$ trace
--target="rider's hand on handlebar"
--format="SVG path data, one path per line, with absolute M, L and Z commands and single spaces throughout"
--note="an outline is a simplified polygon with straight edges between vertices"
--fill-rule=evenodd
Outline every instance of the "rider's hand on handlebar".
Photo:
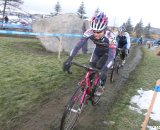
M 104 85 L 107 77 L 107 72 L 108 68 L 107 67 L 103 67 L 100 72 L 99 74 L 100 78 L 100 79 L 102 82 L 103 83 L 102 86 Z
M 70 74 L 71 74 L 70 70 L 71 64 L 71 60 L 72 62 L 73 57 L 69 56 L 67 60 L 63 63 L 63 71 L 65 72 L 66 71 Z
M 125 49 L 125 55 L 126 57 L 129 53 L 129 49 Z

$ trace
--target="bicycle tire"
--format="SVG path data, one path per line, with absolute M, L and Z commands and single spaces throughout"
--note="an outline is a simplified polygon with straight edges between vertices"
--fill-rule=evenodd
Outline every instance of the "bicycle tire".
M 118 75 L 119 73 L 119 69 L 120 71 L 121 63 L 119 59 L 116 63 L 116 71 Z
M 115 74 L 114 76 L 115 71 L 115 68 L 112 68 L 111 71 L 110 79 L 110 83 L 113 83 L 114 82 L 114 78 Z
M 119 71 L 119 60 L 116 58 L 114 61 L 113 66 L 114 67 L 110 69 L 110 74 L 109 72 L 110 76 L 110 83 L 113 83 L 115 78 L 115 73 L 117 73 L 118 75 Z
M 100 95 L 96 95 L 96 93 L 99 87 L 99 82 L 98 85 L 93 87 L 92 89 L 91 98 L 93 107 L 94 106 L 98 104 L 102 95 L 98 96 Z
M 81 105 L 80 102 L 83 92 L 82 88 L 79 86 L 78 86 L 74 93 L 67 104 L 62 117 L 61 121 L 60 130 L 69 130 L 73 129 L 77 122 L 80 114 L 82 110 L 84 102 L 84 100 Z

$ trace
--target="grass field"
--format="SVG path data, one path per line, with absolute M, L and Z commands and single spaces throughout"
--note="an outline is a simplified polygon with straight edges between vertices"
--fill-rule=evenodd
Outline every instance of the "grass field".
M 36 106 L 48 100 L 52 99 L 56 95 L 57 91 L 67 84 L 69 84 L 72 78 L 72 81 L 77 80 L 78 77 L 84 73 L 84 72 L 79 69 L 74 69 L 74 73 L 72 75 L 64 74 L 62 71 L 62 63 L 67 57 L 62 54 L 61 60 L 57 60 L 58 54 L 56 53 L 52 53 L 46 52 L 37 39 L 17 38 L 1 37 L 0 46 L 0 110 L 0 129 L 8 126 L 15 122 L 17 118 L 23 115 L 30 110 Z M 143 60 L 133 73 L 130 75 L 129 79 L 126 84 L 126 89 L 120 92 L 118 99 L 113 106 L 109 114 L 106 116 L 107 120 L 114 121 L 116 125 L 110 126 L 110 130 L 139 130 L 140 126 L 144 119 L 144 116 L 137 113 L 129 109 L 128 107 L 131 97 L 137 94 L 137 89 L 142 88 L 145 90 L 152 89 L 155 84 L 155 82 L 160 76 L 160 57 L 157 56 L 151 51 L 149 49 L 143 48 L 144 56 Z M 83 55 L 78 55 L 75 61 L 79 61 L 82 63 L 87 63 L 91 55 L 82 56 Z M 158 122 L 150 121 L 150 125 L 158 125 Z
M 156 56 L 154 52 L 154 51 L 151 50 L 144 47 L 143 48 L 144 56 L 141 63 L 138 66 L 135 71 L 131 73 L 129 79 L 125 85 L 125 90 L 121 91 L 121 92 L 119 95 L 119 97 L 115 103 L 112 107 L 112 108 L 108 115 L 106 115 L 107 120 L 109 120 L 114 122 L 116 123 L 112 126 L 110 126 L 109 130 L 140 130 L 141 124 L 142 124 L 144 120 L 144 116 L 136 112 L 129 109 L 130 101 L 131 97 L 137 94 L 137 90 L 141 88 L 144 90 L 153 90 L 157 79 L 160 79 L 160 56 Z M 150 119 L 148 125 L 153 126 L 159 126 L 160 124 L 159 122 L 154 121 Z
M 68 57 L 62 55 L 62 59 L 60 60 L 57 59 L 58 54 L 54 53 L 50 53 L 45 51 L 37 39 L 17 38 L 1 37 L 0 46 L 0 128 L 6 127 L 14 122 L 20 116 L 24 114 L 36 105 L 41 103 L 52 98 L 60 88 L 64 86 L 72 77 L 72 80 L 76 80 L 79 75 L 82 75 L 83 72 L 79 70 L 75 71 L 72 75 L 65 75 L 62 71 L 62 61 Z M 82 59 L 81 55 L 77 56 L 77 61 L 86 62 L 88 57 L 86 54 L 86 59 Z

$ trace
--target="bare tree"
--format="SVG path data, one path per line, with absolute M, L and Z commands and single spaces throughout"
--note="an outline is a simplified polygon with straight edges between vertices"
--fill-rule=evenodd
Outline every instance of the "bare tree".
M 6 8 L 10 8 L 8 7 L 7 6 L 12 6 L 18 8 L 19 8 L 20 5 L 24 3 L 23 0 L 0 0 L 3 6 L 6 2 L 6 7 Z
M 3 11 L 2 24 L 4 20 L 5 12 L 6 8 L 10 9 L 10 7 L 14 7 L 19 8 L 20 5 L 23 4 L 23 0 L 0 0 L 1 4 L 4 8 L 3 7 Z M 2 25 L 3 27 L 3 24 Z

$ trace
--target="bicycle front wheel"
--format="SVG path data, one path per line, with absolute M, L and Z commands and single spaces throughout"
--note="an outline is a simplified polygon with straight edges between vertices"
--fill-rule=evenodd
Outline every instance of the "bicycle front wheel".
M 121 67 L 121 60 L 117 60 L 116 65 L 116 71 L 118 75 L 119 73 L 119 71 Z
M 113 83 L 114 82 L 115 74 L 115 68 L 112 68 L 111 70 L 110 79 L 110 83 Z
M 73 129 L 78 120 L 80 114 L 82 110 L 83 106 L 84 103 L 84 99 L 82 99 L 83 92 L 82 88 L 79 85 L 78 87 L 75 91 L 71 98 L 67 104 L 61 120 L 61 123 L 60 130 L 69 130 Z M 82 100 L 83 100 L 82 102 L 81 100 Z
M 94 106 L 98 104 L 102 95 L 103 94 L 99 95 L 95 94 L 97 93 L 98 90 L 99 92 L 99 85 L 95 86 L 94 85 L 94 88 L 92 88 L 91 98 L 92 100 L 92 105 Z

